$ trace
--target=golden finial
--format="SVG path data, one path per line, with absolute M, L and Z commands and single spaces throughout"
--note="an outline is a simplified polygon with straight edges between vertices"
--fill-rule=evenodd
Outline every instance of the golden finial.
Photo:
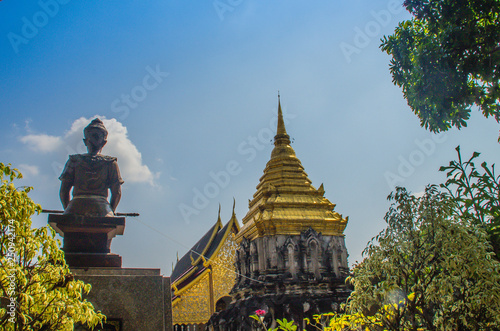
M 233 204 L 232 215 L 230 220 L 232 220 L 236 219 L 235 210 L 235 199 L 233 196 Z
M 218 223 L 218 226 L 222 227 L 221 214 L 221 205 L 219 202 L 218 218 L 216 224 L 217 225 Z
M 319 190 L 317 190 L 320 195 L 323 196 L 324 196 L 324 192 L 325 193 L 323 182 L 318 189 Z
M 277 129 L 277 133 L 275 137 L 275 145 L 289 145 L 290 143 L 290 138 L 286 131 L 280 101 L 280 96 L 278 91 L 278 116 Z
M 280 98 L 278 94 L 278 120 L 277 131 L 277 135 L 286 135 L 287 133 L 285 127 L 282 111 L 280 102 Z

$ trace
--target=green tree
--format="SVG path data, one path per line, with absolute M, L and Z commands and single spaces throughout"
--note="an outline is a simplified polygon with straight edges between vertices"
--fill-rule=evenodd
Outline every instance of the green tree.
M 472 106 L 478 106 L 485 117 L 493 116 L 498 123 L 500 119 L 500 83 L 500 0 L 471 0 L 467 1 L 445 0 L 404 0 L 404 6 L 413 15 L 412 19 L 400 23 L 391 36 L 385 36 L 380 48 L 391 56 L 390 71 L 393 77 L 393 82 L 403 90 L 404 96 L 412 110 L 421 119 L 421 125 L 433 132 L 447 131 L 452 126 L 459 128 L 466 126 Z
M 60 249 L 60 242 L 54 238 L 55 234 L 54 230 L 46 226 L 41 228 L 32 228 L 31 215 L 41 212 L 41 207 L 33 202 L 28 196 L 29 187 L 17 189 L 14 184 L 14 180 L 22 178 L 21 173 L 17 170 L 0 163 L 0 297 L 1 301 L 0 312 L 0 330 L 73 330 L 73 324 L 80 323 L 93 328 L 105 318 L 100 312 L 95 312 L 93 305 L 82 298 L 82 294 L 90 292 L 90 285 L 74 279 L 64 259 L 64 253 Z
M 485 226 L 488 233 L 494 250 L 498 260 L 500 260 L 500 175 L 496 175 L 494 165 L 488 166 L 486 162 L 482 162 L 480 167 L 476 167 L 475 162 L 480 153 L 476 152 L 467 160 L 462 160 L 459 145 L 456 149 L 458 156 L 458 161 L 451 161 L 448 166 L 442 166 L 439 170 L 447 173 L 447 181 L 440 186 L 445 188 L 452 197 L 457 203 L 457 212 L 460 217 L 468 219 L 477 224 Z
M 385 217 L 388 226 L 369 243 L 364 253 L 368 256 L 353 269 L 353 274 L 349 279 L 354 288 L 347 305 L 349 314 L 365 316 L 363 323 L 372 330 L 490 330 L 500 327 L 500 263 L 493 258 L 487 233 L 482 226 L 472 222 L 468 218 L 462 219 L 456 214 L 457 202 L 446 193 L 439 192 L 436 186 L 429 186 L 422 197 L 415 197 L 401 187 L 388 197 L 393 203 Z

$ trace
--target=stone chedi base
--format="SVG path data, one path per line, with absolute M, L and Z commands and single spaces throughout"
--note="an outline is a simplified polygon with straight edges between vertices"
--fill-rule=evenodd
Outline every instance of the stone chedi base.
M 277 327 L 276 320 L 285 318 L 300 323 L 307 317 L 312 321 L 312 315 L 317 314 L 338 311 L 341 303 L 345 302 L 350 293 L 350 289 L 344 282 L 348 274 L 347 261 L 347 253 L 343 236 L 324 236 L 311 228 L 298 235 L 277 235 L 258 238 L 252 241 L 243 239 L 237 251 L 237 268 L 238 274 L 236 284 L 232 290 L 233 301 L 227 309 L 213 316 L 209 324 L 216 330 L 250 330 L 255 329 L 254 320 L 247 318 L 259 309 L 266 310 L 265 320 L 267 327 L 273 329 Z M 308 329 L 307 325 L 301 325 L 301 329 Z
M 111 240 L 117 235 L 123 235 L 125 226 L 125 217 L 92 217 L 69 214 L 49 214 L 48 222 L 63 238 L 63 249 L 67 264 L 71 267 L 121 267 L 122 261 L 121 256 L 110 253 Z

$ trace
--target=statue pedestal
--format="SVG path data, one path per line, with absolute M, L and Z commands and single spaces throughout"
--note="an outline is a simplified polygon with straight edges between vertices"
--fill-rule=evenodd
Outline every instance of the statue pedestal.
M 52 228 L 64 238 L 63 243 L 63 250 L 65 254 L 66 263 L 71 267 L 87 268 L 88 267 L 121 267 L 121 256 L 110 253 L 111 240 L 117 235 L 123 235 L 125 226 L 125 217 L 92 217 L 70 214 L 66 215 L 62 214 L 49 214 L 48 222 Z

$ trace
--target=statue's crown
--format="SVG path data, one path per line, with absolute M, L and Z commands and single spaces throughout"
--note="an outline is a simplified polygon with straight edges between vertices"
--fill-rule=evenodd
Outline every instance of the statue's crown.
M 92 120 L 90 124 L 86 127 L 84 129 L 84 135 L 86 135 L 86 132 L 91 129 L 97 129 L 103 131 L 106 138 L 108 133 L 102 121 L 98 118 L 97 118 L 93 120 Z

